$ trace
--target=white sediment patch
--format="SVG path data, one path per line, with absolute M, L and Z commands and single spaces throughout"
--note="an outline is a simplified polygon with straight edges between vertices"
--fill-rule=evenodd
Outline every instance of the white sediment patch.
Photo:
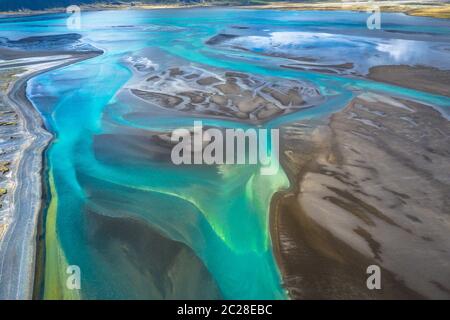
M 355 120 L 360 122 L 366 125 L 374 127 L 378 129 L 381 129 L 382 127 L 371 120 L 367 119 L 357 118 L 355 118 Z
M 359 224 L 358 219 L 353 216 L 348 215 L 346 211 L 324 199 L 324 197 L 335 195 L 331 191 L 327 190 L 325 186 L 329 186 L 346 189 L 346 186 L 335 179 L 321 174 L 307 173 L 304 178 L 301 185 L 301 192 L 298 199 L 302 206 L 303 210 L 308 213 L 314 213 L 309 216 L 320 225 L 326 227 L 333 235 L 347 243 L 351 244 L 353 248 L 368 256 L 372 256 L 371 250 L 366 241 L 353 232 L 349 231 L 357 228 Z
M 357 97 L 368 102 L 379 102 L 384 103 L 391 106 L 406 110 L 410 112 L 415 112 L 414 109 L 413 109 L 398 101 L 393 98 L 390 97 L 385 95 L 381 95 L 373 92 L 368 92 L 357 95 L 359 96 Z
M 417 123 L 412 119 L 408 117 L 401 117 L 399 118 L 409 123 L 415 127 L 417 127 Z
M 360 104 L 355 104 L 355 107 L 365 111 L 372 114 L 382 117 L 385 117 L 386 115 L 385 113 L 377 110 L 373 110 L 367 107 L 363 106 Z
M 70 55 L 54 55 L 52 56 L 32 57 L 27 58 L 23 58 L 11 60 L 0 60 L 0 67 L 6 67 L 12 65 L 28 63 L 39 64 L 37 63 L 53 61 L 54 60 L 67 59 L 71 57 Z
M 133 66 L 137 71 L 141 72 L 145 72 L 154 71 L 158 69 L 159 65 L 153 62 L 149 59 L 146 57 L 142 57 L 130 56 L 126 58 L 125 57 L 125 61 Z

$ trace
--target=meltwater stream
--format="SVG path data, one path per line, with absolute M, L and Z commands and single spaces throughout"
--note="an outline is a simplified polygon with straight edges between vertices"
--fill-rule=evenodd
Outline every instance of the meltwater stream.
M 426 61 L 423 54 L 405 56 L 386 53 L 392 41 L 388 38 L 372 37 L 365 28 L 366 14 L 343 12 L 290 12 L 225 9 L 188 9 L 176 10 L 87 12 L 82 14 L 81 30 L 66 30 L 65 15 L 57 14 L 11 19 L 0 25 L 0 35 L 10 37 L 76 32 L 83 35 L 83 40 L 105 51 L 101 56 L 37 76 L 29 82 L 28 95 L 45 120 L 46 126 L 55 136 L 47 152 L 47 166 L 48 203 L 45 226 L 45 264 L 43 297 L 49 298 L 202 298 L 253 299 L 287 299 L 272 250 L 269 228 L 269 210 L 272 194 L 289 187 L 288 179 L 282 169 L 275 176 L 261 176 L 258 166 L 176 167 L 141 151 L 116 153 L 116 139 L 134 132 L 169 132 L 175 128 L 192 126 L 194 120 L 201 118 L 155 111 L 151 117 L 135 121 L 121 117 L 121 112 L 134 108 L 116 95 L 132 77 L 134 73 L 123 63 L 126 57 L 141 52 L 158 64 L 170 66 L 170 61 L 204 68 L 240 71 L 262 76 L 296 79 L 313 83 L 327 99 L 321 105 L 283 116 L 264 124 L 268 128 L 275 128 L 294 121 L 327 115 L 342 108 L 360 90 L 372 90 L 407 97 L 440 107 L 450 106 L 448 98 L 351 77 L 323 74 L 279 68 L 278 58 L 259 54 L 267 50 L 278 49 L 294 53 L 308 48 L 308 54 L 322 54 L 324 50 L 343 49 L 353 53 L 379 51 L 377 63 L 398 63 L 396 56 L 405 59 L 402 63 L 433 65 L 433 60 Z M 384 14 L 385 27 L 398 32 L 432 32 L 443 39 L 435 44 L 435 60 L 449 52 L 448 22 L 393 14 Z M 239 52 L 218 46 L 207 46 L 205 41 L 221 32 L 232 30 L 240 33 L 249 50 Z M 69 291 L 66 286 L 66 268 L 70 265 L 79 266 L 82 273 L 82 287 L 80 291 Z M 204 125 L 231 128 L 248 128 L 249 124 L 211 118 L 203 118 Z M 328 37 L 307 37 L 305 44 L 289 37 L 291 32 L 334 34 L 334 42 Z M 429 43 L 399 38 L 394 41 L 408 41 L 409 50 L 423 50 Z M 361 69 L 367 68 L 364 56 L 360 62 Z M 98 142 L 99 136 L 112 138 L 102 142 Z M 441 30 L 446 22 L 447 34 Z

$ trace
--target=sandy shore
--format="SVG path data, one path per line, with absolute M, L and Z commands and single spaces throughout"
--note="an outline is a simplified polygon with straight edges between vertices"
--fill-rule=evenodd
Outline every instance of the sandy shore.
M 0 299 L 28 299 L 32 298 L 35 266 L 37 224 L 42 202 L 42 172 L 43 152 L 51 139 L 51 135 L 44 128 L 41 117 L 26 97 L 26 84 L 29 79 L 41 73 L 96 56 L 99 53 L 87 53 L 65 52 L 64 55 L 48 57 L 42 60 L 7 64 L 0 67 L 0 68 L 10 70 L 13 74 L 7 86 L 7 91 L 3 98 L 4 103 L 16 114 L 17 123 L 11 134 L 18 141 L 0 156 L 3 157 L 11 156 L 10 167 L 10 174 L 8 184 L 8 207 L 4 207 L 1 216 L 2 237 L 0 237 Z

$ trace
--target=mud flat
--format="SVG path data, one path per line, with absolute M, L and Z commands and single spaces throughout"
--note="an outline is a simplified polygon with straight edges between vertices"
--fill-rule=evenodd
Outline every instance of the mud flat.
M 292 191 L 275 196 L 272 205 L 272 236 L 277 257 L 283 275 L 285 286 L 293 298 L 415 298 L 449 299 L 450 295 L 450 274 L 448 266 L 450 259 L 449 212 L 450 174 L 450 127 L 447 119 L 434 109 L 418 103 L 367 92 L 359 95 L 343 110 L 331 116 L 330 120 L 298 123 L 283 128 L 283 164 L 292 180 Z M 374 263 L 382 268 L 382 290 L 368 290 L 366 286 L 366 268 Z
M 210 71 L 199 68 L 185 67 L 175 67 L 159 71 L 147 70 L 145 80 L 126 86 L 133 95 L 157 108 L 161 108 L 173 110 L 190 115 L 205 115 L 253 123 L 262 123 L 278 116 L 311 107 L 324 99 L 318 90 L 310 84 L 301 81 L 259 77 L 244 73 L 220 71 Z M 142 63 L 133 65 L 139 71 L 144 70 Z
M 34 57 L 32 52 L 19 51 L 13 52 L 18 49 L 2 48 L 0 52 L 0 58 L 5 59 L 0 64 L 1 89 L 0 96 L 0 130 L 1 134 L 0 147 L 0 184 L 2 193 L 0 215 L 0 299 L 28 299 L 32 298 L 35 267 L 37 225 L 42 203 L 42 188 L 43 152 L 51 139 L 51 135 L 44 129 L 42 119 L 26 97 L 26 84 L 29 79 L 40 73 L 96 56 L 99 52 L 77 52 L 63 51 L 48 52 L 47 57 L 39 50 Z
M 373 80 L 402 86 L 422 91 L 429 92 L 450 97 L 450 70 L 441 70 L 436 68 L 420 66 L 396 65 L 391 66 L 377 66 L 370 68 L 368 78 Z

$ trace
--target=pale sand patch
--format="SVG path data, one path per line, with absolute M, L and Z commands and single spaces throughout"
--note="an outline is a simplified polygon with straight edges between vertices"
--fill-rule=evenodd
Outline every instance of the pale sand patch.
M 433 93 L 450 97 L 450 70 L 440 70 L 436 68 L 421 66 L 394 65 L 390 66 L 379 66 L 371 67 L 369 71 L 368 78 L 378 81 L 388 83 L 418 90 Z
M 0 239 L 2 239 L 8 228 L 8 224 L 2 223 L 0 223 Z

